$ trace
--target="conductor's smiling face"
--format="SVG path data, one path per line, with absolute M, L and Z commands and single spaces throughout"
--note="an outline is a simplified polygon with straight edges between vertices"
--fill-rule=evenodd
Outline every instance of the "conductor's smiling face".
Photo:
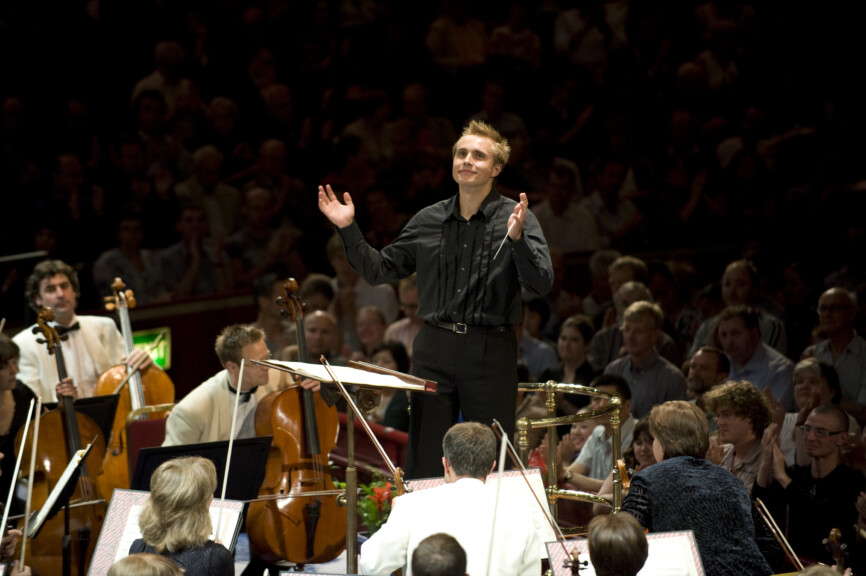
M 455 146 L 455 154 L 453 159 L 452 174 L 455 181 L 460 185 L 473 186 L 485 185 L 498 175 L 502 168 L 502 164 L 494 164 L 494 142 L 489 138 L 480 136 L 468 135 L 461 138 Z

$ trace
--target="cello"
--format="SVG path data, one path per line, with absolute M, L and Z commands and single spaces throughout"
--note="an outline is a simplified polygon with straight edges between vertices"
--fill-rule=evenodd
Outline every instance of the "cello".
M 323 563 L 337 557 L 345 549 L 346 527 L 346 512 L 338 507 L 337 500 L 333 495 L 321 495 L 323 491 L 334 490 L 333 482 L 327 468 L 328 454 L 336 444 L 339 428 L 339 420 L 336 408 L 327 406 L 320 396 L 312 391 L 295 386 L 284 390 L 273 392 L 260 401 L 255 416 L 256 435 L 260 436 L 273 435 L 273 442 L 268 458 L 265 476 L 259 495 L 262 500 L 251 503 L 247 517 L 247 528 L 251 547 L 256 554 L 267 562 L 287 560 L 296 564 Z M 305 361 L 307 356 L 302 317 L 304 307 L 294 295 L 299 286 L 294 279 L 287 279 L 283 286 L 286 296 L 278 298 L 277 302 L 296 323 L 300 358 Z
M 83 575 L 87 571 L 106 512 L 106 505 L 93 481 L 99 475 L 105 451 L 105 442 L 98 425 L 88 416 L 76 413 L 73 398 L 61 395 L 58 408 L 41 416 L 39 436 L 65 441 L 45 442 L 38 445 L 33 481 L 33 506 L 41 508 L 73 456 L 83 448 L 82 437 L 92 441 L 93 446 L 70 499 L 70 507 L 46 522 L 36 538 L 32 539 L 27 564 L 32 566 L 41 574 L 63 574 L 63 554 L 68 553 L 68 567 L 78 566 L 77 573 Z M 56 329 L 46 323 L 53 320 L 53 311 L 44 307 L 39 314 L 34 333 L 41 333 L 49 351 L 55 358 L 59 378 L 63 380 L 68 376 L 61 346 L 62 338 Z M 16 437 L 16 452 L 24 445 L 24 450 L 31 450 L 34 434 L 32 429 L 25 438 L 22 429 Z M 71 540 L 65 542 L 67 519 Z
M 125 364 L 119 364 L 110 368 L 101 374 L 94 389 L 94 396 L 116 394 L 120 386 L 118 404 L 103 464 L 103 473 L 98 479 L 98 485 L 101 493 L 110 498 L 116 488 L 130 488 L 130 467 L 128 457 L 126 430 L 128 416 L 132 412 L 147 406 L 174 403 L 175 393 L 173 382 L 164 372 L 153 365 L 142 371 L 135 367 L 129 367 Z M 136 305 L 133 291 L 125 289 L 125 284 L 117 277 L 112 285 L 113 296 L 106 298 L 106 310 L 117 310 L 124 344 L 127 359 L 134 349 L 131 324 L 128 311 Z M 165 418 L 169 412 L 165 411 L 156 416 Z

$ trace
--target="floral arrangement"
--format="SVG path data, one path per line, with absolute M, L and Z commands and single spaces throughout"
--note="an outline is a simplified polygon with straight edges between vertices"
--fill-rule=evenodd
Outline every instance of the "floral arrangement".
M 375 473 L 369 485 L 359 484 L 358 488 L 360 492 L 357 505 L 357 512 L 363 524 L 368 530 L 370 535 L 374 534 L 386 522 L 391 511 L 392 497 L 392 483 L 386 480 L 384 476 Z M 345 488 L 345 482 L 334 482 L 340 488 Z

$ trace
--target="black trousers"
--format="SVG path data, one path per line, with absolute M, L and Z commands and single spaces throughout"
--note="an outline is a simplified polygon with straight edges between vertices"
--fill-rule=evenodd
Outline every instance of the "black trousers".
M 475 421 L 490 425 L 496 418 L 510 436 L 514 433 L 517 388 L 517 344 L 514 332 L 510 327 L 499 332 L 459 334 L 424 323 L 413 343 L 412 374 L 438 383 L 436 395 L 417 392 L 411 393 L 410 408 L 409 450 L 405 477 L 412 479 L 442 476 L 442 440 L 447 430 L 456 423 L 462 411 L 464 421 Z

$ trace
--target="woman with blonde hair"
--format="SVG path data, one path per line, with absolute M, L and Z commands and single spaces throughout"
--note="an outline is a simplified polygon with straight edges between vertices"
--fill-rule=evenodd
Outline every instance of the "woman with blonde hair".
M 216 471 L 212 461 L 199 457 L 183 457 L 164 462 L 152 475 L 150 483 L 150 496 L 139 518 L 139 524 L 143 538 L 135 540 L 130 549 L 130 554 L 145 552 L 163 555 L 175 562 L 189 576 L 234 576 L 234 561 L 229 551 L 222 545 L 209 540 L 209 536 L 213 530 L 209 510 L 217 484 Z

